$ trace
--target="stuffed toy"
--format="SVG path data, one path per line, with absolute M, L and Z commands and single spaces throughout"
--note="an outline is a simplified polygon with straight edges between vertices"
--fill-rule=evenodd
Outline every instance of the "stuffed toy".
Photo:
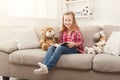
M 106 37 L 104 33 L 102 27 L 100 32 L 99 30 L 99 32 L 95 34 L 94 38 L 96 42 L 95 45 L 96 46 L 93 46 L 94 49 L 97 54 L 99 53 L 103 53 L 103 50 L 106 43 Z
M 90 54 L 96 54 L 96 51 L 95 53 L 94 48 L 90 48 L 86 47 L 84 49 L 85 53 Z
M 103 29 L 104 28 L 100 27 L 100 31 L 96 33 L 94 37 L 95 43 L 96 44 L 92 47 L 91 48 L 85 47 L 84 51 L 88 54 L 91 54 L 89 53 L 94 54 L 98 54 L 103 53 L 103 50 L 106 43 L 106 37 L 103 31 Z
M 56 43 L 54 35 L 55 35 L 55 31 L 53 27 L 46 27 L 42 29 L 41 28 L 42 36 L 40 40 L 40 47 L 45 51 L 47 51 L 49 46 L 52 44 L 55 44 Z

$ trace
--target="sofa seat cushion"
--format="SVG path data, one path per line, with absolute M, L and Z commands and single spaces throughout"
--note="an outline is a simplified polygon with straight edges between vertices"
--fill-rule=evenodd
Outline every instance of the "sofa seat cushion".
M 61 67 L 64 68 L 77 69 L 84 70 L 88 70 L 92 69 L 92 62 L 95 55 L 93 54 L 81 54 L 77 53 L 79 54 L 66 54 L 62 55 L 56 67 L 61 68 Z
M 45 55 L 45 51 L 44 51 L 40 49 L 27 49 L 25 50 L 19 50 L 12 52 L 9 56 L 9 62 L 15 64 L 29 65 L 38 65 L 36 64 L 40 61 L 41 63 Z
M 119 67 L 120 63 L 120 56 L 115 56 L 107 54 L 99 54 L 97 55 L 96 55 L 93 61 L 93 68 L 95 71 L 104 72 L 120 72 L 120 65 Z
M 65 54 L 63 55 L 62 55 L 56 66 L 56 68 L 62 68 L 77 69 L 88 70 L 92 68 L 92 62 L 94 55 L 92 54 Z M 21 50 L 15 51 L 9 55 L 9 62 L 13 64 L 27 65 L 38 66 L 37 64 L 38 62 L 42 62 L 45 56 L 46 52 L 40 49 L 29 49 L 25 50 Z

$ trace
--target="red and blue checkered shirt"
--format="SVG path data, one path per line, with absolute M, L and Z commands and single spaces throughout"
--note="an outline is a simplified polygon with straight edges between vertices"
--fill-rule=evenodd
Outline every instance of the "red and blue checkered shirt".
M 76 31 L 72 31 L 70 35 L 70 40 L 71 42 L 75 42 L 79 44 L 79 47 L 78 45 L 77 50 L 81 53 L 83 53 L 84 50 L 83 45 L 84 42 L 83 39 L 81 32 Z M 66 31 L 62 31 L 64 32 L 60 32 L 60 43 L 62 43 L 67 42 L 67 38 L 68 32 Z

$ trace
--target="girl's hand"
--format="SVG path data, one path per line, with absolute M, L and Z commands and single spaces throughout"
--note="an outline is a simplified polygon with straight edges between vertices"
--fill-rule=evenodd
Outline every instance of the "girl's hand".
M 74 42 L 69 42 L 67 46 L 70 48 L 77 47 L 78 44 Z

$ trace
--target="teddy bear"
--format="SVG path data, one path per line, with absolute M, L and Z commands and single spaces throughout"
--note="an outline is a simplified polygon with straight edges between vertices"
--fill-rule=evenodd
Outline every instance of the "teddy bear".
M 55 44 L 56 43 L 54 35 L 55 35 L 55 31 L 53 27 L 44 27 L 42 30 L 41 28 L 42 36 L 40 40 L 40 47 L 45 51 L 47 51 L 49 46 L 52 44 Z
M 103 50 L 106 43 L 106 37 L 104 33 L 103 28 L 101 28 L 101 30 L 95 34 L 94 39 L 96 42 L 94 46 L 93 47 L 94 51 L 98 54 L 99 53 L 103 53 Z

